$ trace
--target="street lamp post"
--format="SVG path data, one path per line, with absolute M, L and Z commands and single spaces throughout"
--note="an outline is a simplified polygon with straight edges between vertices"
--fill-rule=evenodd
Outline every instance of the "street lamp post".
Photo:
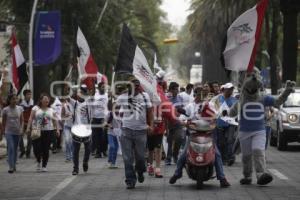
M 30 23 L 29 28 L 30 26 L 29 35 L 29 44 L 28 42 L 29 48 L 29 77 L 30 89 L 32 93 L 32 97 L 34 94 L 33 88 L 34 90 L 33 83 L 34 85 L 33 78 L 33 35 L 34 21 L 38 0 L 34 0 L 33 6 L 32 9 Z

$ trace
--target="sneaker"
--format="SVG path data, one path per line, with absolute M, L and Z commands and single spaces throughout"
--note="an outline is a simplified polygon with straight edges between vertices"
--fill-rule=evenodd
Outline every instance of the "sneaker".
M 160 168 L 156 168 L 155 171 L 155 178 L 163 178 L 163 174 L 162 176 Z
M 127 183 L 127 189 L 134 189 L 135 188 L 135 184 L 133 183 Z
M 181 178 L 182 177 L 174 174 L 170 179 L 169 182 L 171 184 L 175 184 L 177 180 Z
M 102 155 L 101 154 L 97 154 L 93 157 L 96 158 L 102 158 Z
M 117 169 L 118 167 L 114 164 L 110 163 L 109 169 Z
M 46 167 L 42 167 L 42 172 L 48 172 L 48 171 Z
M 235 161 L 236 160 L 233 159 L 229 160 L 227 164 L 228 166 L 232 166 L 235 162 Z
M 71 159 L 66 159 L 65 162 L 67 163 L 71 162 Z
M 76 170 L 74 169 L 72 173 L 73 176 L 74 174 L 74 176 L 78 175 L 78 170 Z
M 150 176 L 154 176 L 154 169 L 152 165 L 149 165 L 147 170 L 149 175 Z
M 222 179 L 220 181 L 220 187 L 222 188 L 226 188 L 230 186 L 231 186 L 229 182 L 228 182 L 226 178 Z
M 165 165 L 170 166 L 171 165 L 171 161 L 167 159 L 166 158 Z
M 243 185 L 250 185 L 252 183 L 252 179 L 250 178 L 243 178 L 240 180 L 240 184 Z
M 83 171 L 86 172 L 88 171 L 88 163 L 83 163 Z
M 271 182 L 272 182 L 273 178 L 270 174 L 266 173 L 263 174 L 258 178 L 257 183 L 259 185 L 265 185 Z
M 25 154 L 25 152 L 21 152 L 19 156 L 19 158 L 23 158 L 23 157 Z
M 139 183 L 143 183 L 144 181 L 144 177 L 143 173 L 138 173 L 138 181 Z
M 37 163 L 36 171 L 37 169 L 37 171 L 41 171 L 41 163 Z
M 9 173 L 11 174 L 15 172 L 14 171 L 13 169 L 9 169 L 8 172 Z

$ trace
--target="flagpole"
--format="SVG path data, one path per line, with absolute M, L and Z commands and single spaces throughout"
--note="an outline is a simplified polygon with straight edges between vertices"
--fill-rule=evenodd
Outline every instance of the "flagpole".
M 108 0 L 106 0 L 106 1 L 102 10 L 97 21 L 95 28 L 95 30 L 97 30 L 101 21 L 105 11 L 106 11 L 106 9 L 108 5 Z
M 34 0 L 33 6 L 32 9 L 30 22 L 29 39 L 29 77 L 30 89 L 32 93 L 32 96 L 34 96 L 34 90 L 33 83 L 34 85 L 33 74 L 33 35 L 34 21 L 38 0 Z

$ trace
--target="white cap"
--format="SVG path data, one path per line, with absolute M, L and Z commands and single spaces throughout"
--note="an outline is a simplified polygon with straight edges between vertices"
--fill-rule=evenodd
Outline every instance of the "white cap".
M 166 72 L 162 70 L 161 70 L 157 72 L 156 75 L 159 79 L 163 79 L 166 74 Z
M 221 89 L 229 89 L 234 88 L 234 85 L 233 84 L 229 82 L 230 83 L 227 83 L 221 86 Z

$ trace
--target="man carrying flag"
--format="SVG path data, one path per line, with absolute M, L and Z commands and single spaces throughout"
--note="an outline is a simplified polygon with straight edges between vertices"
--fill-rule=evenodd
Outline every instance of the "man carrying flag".
M 120 73 L 132 74 L 128 86 L 128 92 L 119 96 L 117 100 L 116 105 L 121 107 L 123 111 L 122 124 L 122 135 L 120 139 L 123 159 L 124 160 L 127 189 L 134 189 L 137 179 L 140 183 L 144 182 L 144 176 L 143 174 L 146 170 L 145 156 L 147 139 L 147 134 L 153 132 L 153 109 L 151 100 L 159 103 L 160 99 L 156 89 L 156 80 L 149 67 L 146 59 L 143 53 L 131 35 L 128 27 L 124 24 L 123 26 L 121 42 L 115 72 Z

